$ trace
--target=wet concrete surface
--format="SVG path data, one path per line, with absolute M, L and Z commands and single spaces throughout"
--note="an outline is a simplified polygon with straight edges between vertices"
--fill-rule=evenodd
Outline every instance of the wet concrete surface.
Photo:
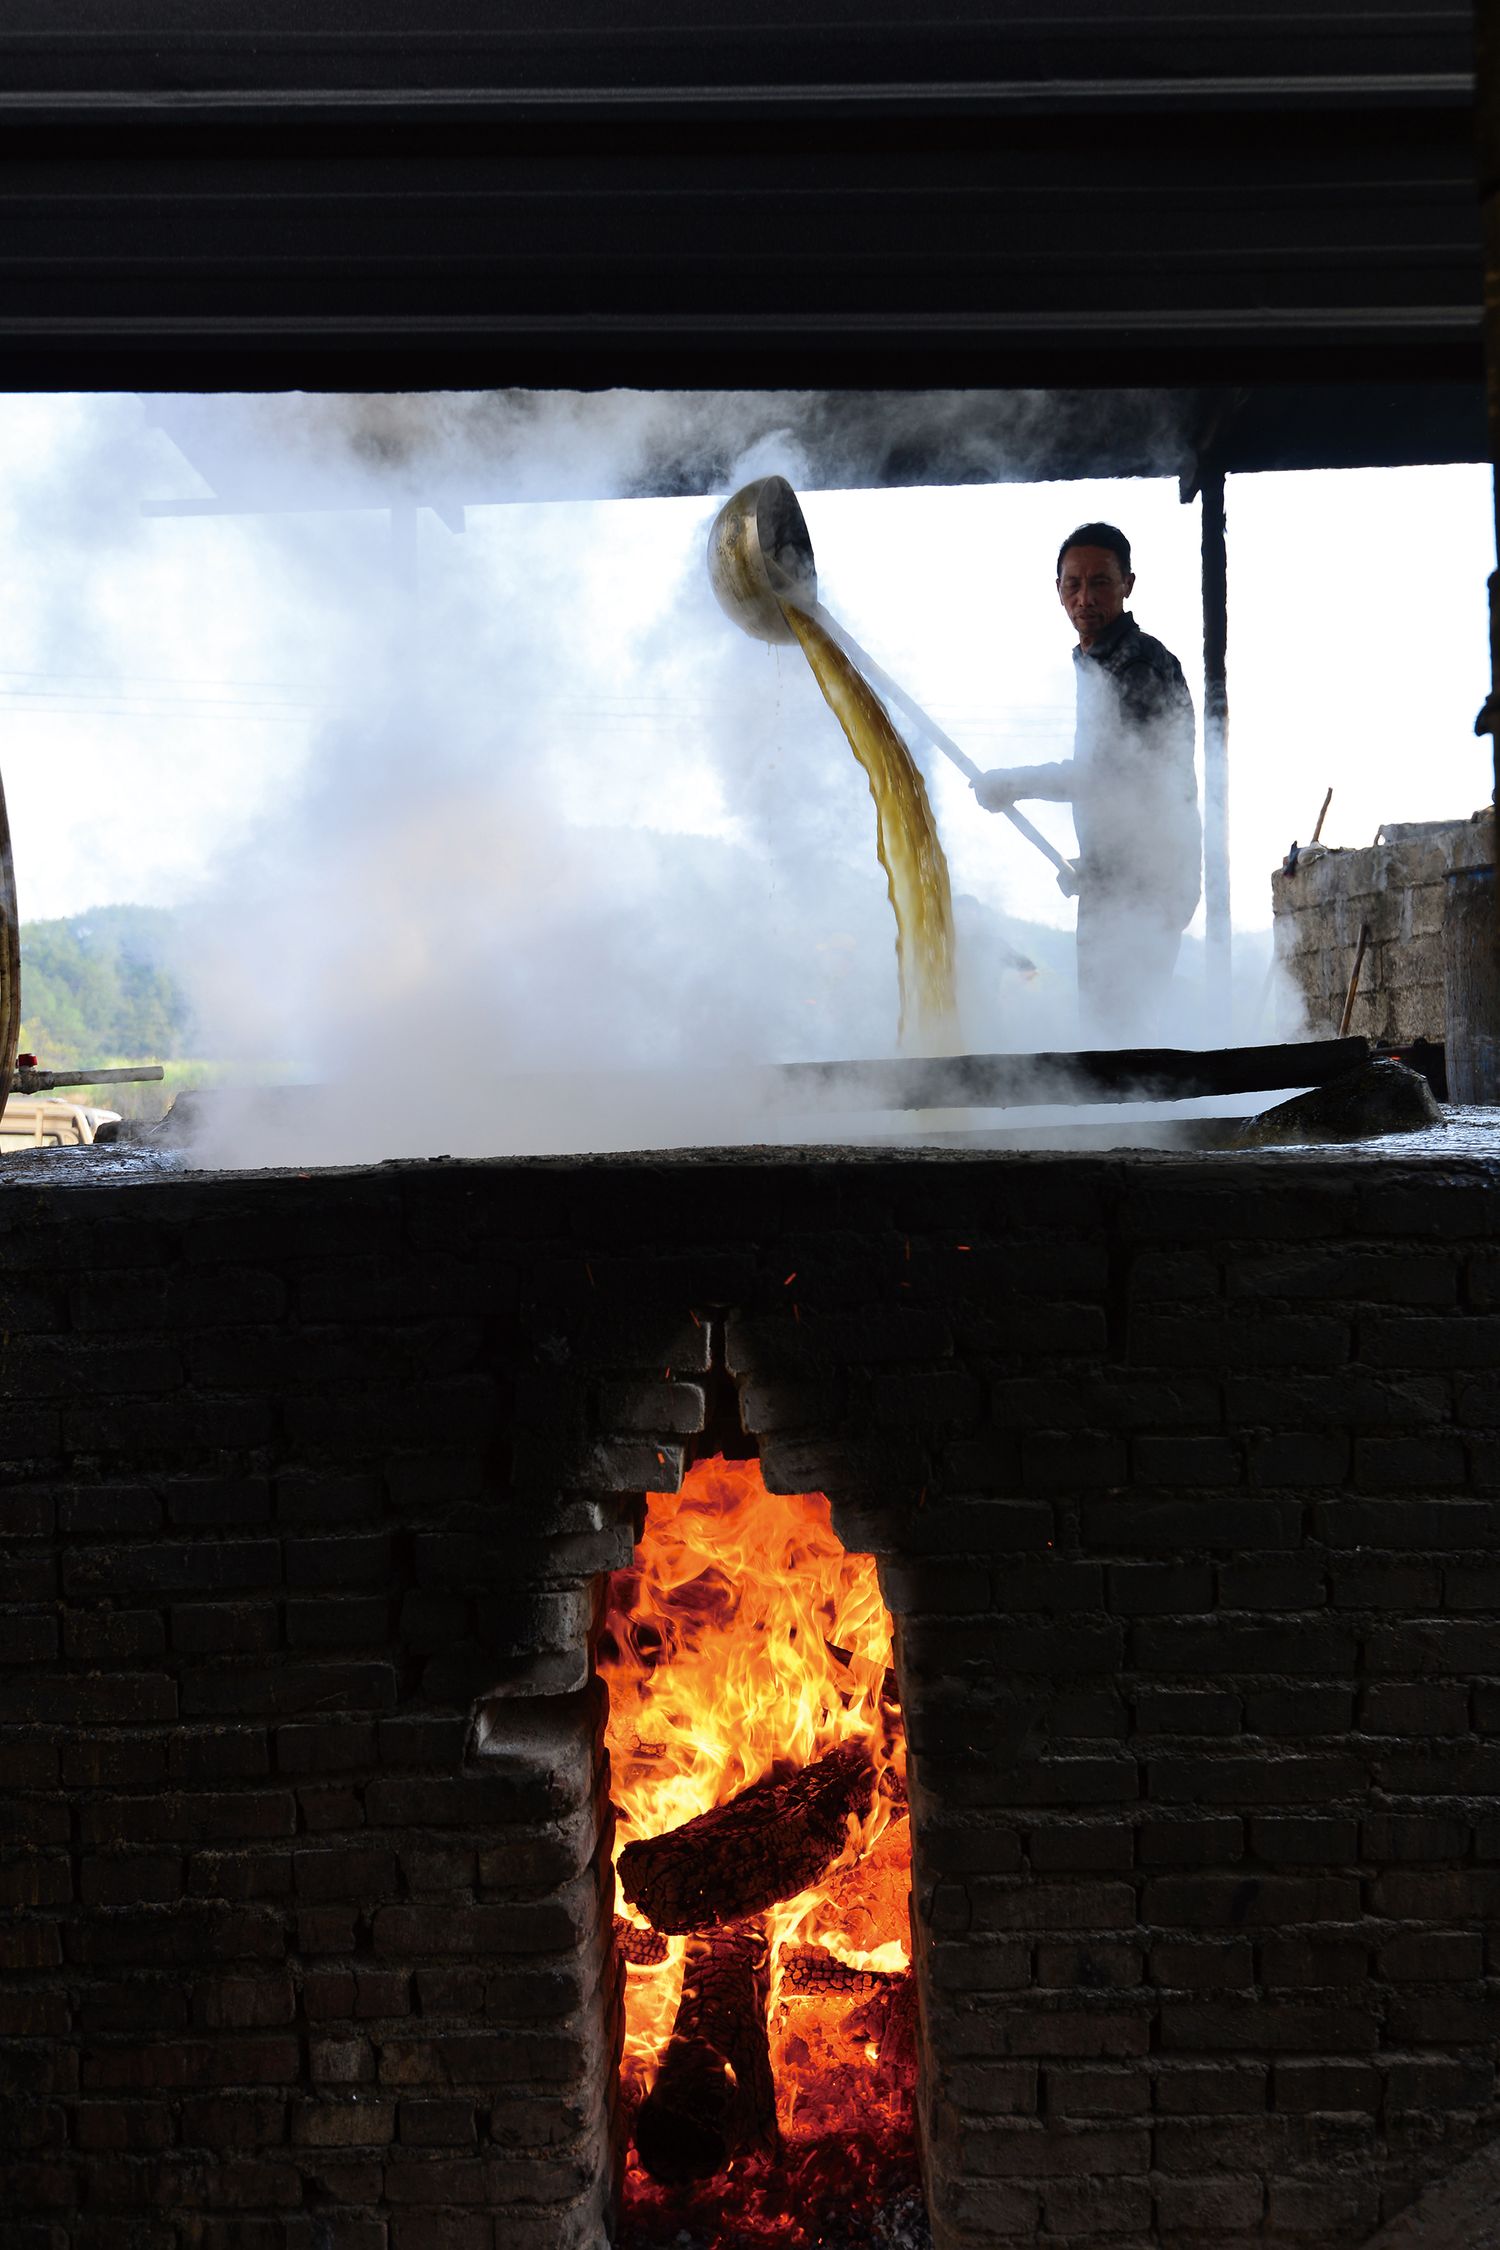
M 6 1187 L 113 1186 L 177 1175 L 189 1168 L 182 1151 L 160 1148 L 141 1143 L 112 1143 L 99 1146 L 27 1149 L 0 1154 L 0 1192 Z
M 1259 1167 L 1284 1167 L 1316 1160 L 1346 1163 L 1492 1161 L 1500 1167 L 1500 1107 L 1444 1107 L 1441 1122 L 1425 1129 L 1352 1141 L 1289 1144 L 1252 1150 L 1230 1145 L 1241 1117 L 1189 1117 L 937 1133 L 925 1140 L 917 1135 L 883 1136 L 852 1145 L 823 1142 L 610 1153 L 581 1157 L 497 1157 L 491 1160 L 539 1163 L 740 1162 L 760 1156 L 775 1163 L 849 1161 L 878 1156 L 961 1158 L 966 1154 L 1192 1155 Z M 193 1163 L 192 1149 L 142 1140 L 83 1147 L 20 1150 L 0 1155 L 0 1197 L 6 1188 L 111 1187 L 207 1174 Z

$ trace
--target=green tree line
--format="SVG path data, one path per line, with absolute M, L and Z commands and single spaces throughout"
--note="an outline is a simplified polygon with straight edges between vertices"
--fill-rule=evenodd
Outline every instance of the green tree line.
M 184 1055 L 191 1020 L 187 999 L 174 965 L 181 939 L 177 917 L 168 909 L 115 905 L 64 918 L 21 923 L 21 1050 L 37 1054 L 44 1068 L 62 1068 L 103 1062 L 166 1061 Z

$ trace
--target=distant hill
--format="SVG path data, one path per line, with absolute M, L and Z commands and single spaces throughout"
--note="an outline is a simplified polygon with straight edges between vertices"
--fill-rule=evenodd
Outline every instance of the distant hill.
M 187 1000 L 176 969 L 183 943 L 181 918 L 168 909 L 115 904 L 66 918 L 21 923 L 21 1050 L 37 1053 L 44 1067 L 57 1068 L 109 1061 L 167 1061 L 183 1054 L 190 1020 Z

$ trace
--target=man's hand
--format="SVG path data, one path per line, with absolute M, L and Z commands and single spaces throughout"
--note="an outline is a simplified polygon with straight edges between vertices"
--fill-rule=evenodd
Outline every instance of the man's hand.
M 1075 897 L 1080 894 L 1082 887 L 1082 876 L 1076 863 L 1070 863 L 1059 871 L 1056 878 L 1057 886 L 1065 897 Z
M 1003 813 L 1013 807 L 1018 793 L 1011 773 L 1005 769 L 995 769 L 979 776 L 971 784 L 978 801 L 984 809 L 997 813 Z

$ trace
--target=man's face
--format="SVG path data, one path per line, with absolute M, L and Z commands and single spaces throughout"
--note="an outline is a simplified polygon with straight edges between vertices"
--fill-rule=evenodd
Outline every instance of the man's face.
M 1064 553 L 1057 583 L 1060 601 L 1085 649 L 1121 615 L 1135 583 L 1134 574 L 1122 572 L 1118 557 L 1109 549 L 1091 546 L 1070 547 Z

